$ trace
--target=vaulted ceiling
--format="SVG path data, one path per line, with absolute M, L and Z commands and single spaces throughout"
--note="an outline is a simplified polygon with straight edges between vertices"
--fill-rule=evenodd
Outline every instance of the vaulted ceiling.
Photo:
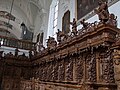
M 11 22 L 9 23 L 13 25 L 15 30 L 12 33 L 18 37 L 19 39 L 20 37 L 20 32 L 21 34 L 20 25 L 23 21 L 28 27 L 32 27 L 34 31 L 35 25 L 35 23 L 37 19 L 36 20 L 37 15 L 41 15 L 43 13 L 49 13 L 50 3 L 51 5 L 52 0 L 0 0 L 0 11 L 6 11 L 10 13 L 17 18 L 16 19 L 13 23 L 13 21 L 9 21 Z M 8 22 L 5 18 L 4 20 Z M 41 25 L 43 24 L 39 21 Z M 13 6 L 12 8 L 12 4 L 13 2 Z M 40 17 L 41 19 L 43 18 L 41 17 Z

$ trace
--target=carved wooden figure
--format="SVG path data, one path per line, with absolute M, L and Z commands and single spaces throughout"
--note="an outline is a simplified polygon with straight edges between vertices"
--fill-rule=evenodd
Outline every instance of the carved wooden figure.
M 59 70 L 58 68 L 59 72 L 58 75 L 59 73 L 59 81 L 64 81 L 65 79 L 65 72 L 64 61 L 61 61 L 59 64 Z
M 107 2 L 103 2 L 102 0 L 99 0 L 98 3 L 99 6 L 98 9 L 96 9 L 94 10 L 97 15 L 98 13 L 99 20 L 103 23 L 107 22 L 109 18 L 109 14 Z
M 86 65 L 87 73 L 86 71 L 87 75 L 87 81 L 90 82 L 95 82 L 96 80 L 96 64 L 95 55 L 94 54 L 92 55 L 89 54 L 86 59 Z
M 115 14 L 110 14 L 109 17 L 109 21 L 108 19 L 107 24 L 109 24 L 113 26 L 117 27 L 117 16 L 113 15 Z
M 61 33 L 63 32 L 58 29 L 58 32 L 56 33 L 57 35 L 57 40 L 60 44 L 61 40 Z
M 56 39 L 50 36 L 49 37 L 47 40 L 48 40 L 47 43 L 47 48 L 50 49 L 51 49 L 57 46 L 57 42 L 54 40 Z
M 77 82 L 81 82 L 83 77 L 84 73 L 83 74 L 84 68 L 83 59 L 81 55 L 76 58 L 76 63 L 75 68 L 76 66 L 75 72 L 76 78 L 75 78 Z
M 73 22 L 70 22 L 70 23 L 72 26 L 72 33 L 75 35 L 77 35 L 78 31 L 77 30 L 77 26 L 75 18 L 73 18 Z
M 71 57 L 70 59 L 69 57 L 70 61 L 67 61 L 66 64 L 66 80 L 68 81 L 72 81 L 73 79 L 73 63 Z
M 89 24 L 88 22 L 85 22 L 85 19 L 84 19 L 79 22 L 83 25 L 83 29 L 84 29 L 88 28 Z
M 18 53 L 19 51 L 17 47 L 15 50 L 15 56 L 18 56 Z

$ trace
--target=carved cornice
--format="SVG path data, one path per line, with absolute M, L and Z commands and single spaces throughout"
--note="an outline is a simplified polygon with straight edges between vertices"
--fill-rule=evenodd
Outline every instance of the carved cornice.
M 92 31 L 87 32 L 82 35 L 78 35 L 73 38 L 72 38 L 67 41 L 63 43 L 65 44 L 60 44 L 56 47 L 49 50 L 47 48 L 45 52 L 44 50 L 44 54 L 39 55 L 33 58 L 32 64 L 33 63 L 35 65 L 37 65 L 43 63 L 50 62 L 55 60 L 59 60 L 61 58 L 65 58 L 71 56 L 69 55 L 74 55 L 72 56 L 79 54 L 80 52 L 84 52 L 89 48 L 93 47 L 98 48 L 99 46 L 103 46 L 104 48 L 104 46 L 108 47 L 110 43 L 111 44 L 112 44 L 116 42 L 115 40 L 117 32 L 118 33 L 120 33 L 120 30 L 118 28 L 105 24 L 101 24 L 99 25 Z

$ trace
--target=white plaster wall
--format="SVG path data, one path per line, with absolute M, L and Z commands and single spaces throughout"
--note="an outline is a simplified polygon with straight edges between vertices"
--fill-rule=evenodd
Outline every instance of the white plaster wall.
M 53 14 L 54 10 L 55 2 L 58 0 L 52 0 L 52 2 L 50 6 L 49 15 L 48 28 L 47 39 L 49 35 L 50 36 L 53 36 L 54 32 L 53 29 L 53 25 L 54 13 Z
M 40 32 L 41 22 L 42 24 L 42 18 L 38 15 L 37 14 L 34 26 L 34 30 L 33 41 L 35 42 L 37 38 L 37 36 Z
M 49 11 L 48 13 L 43 13 L 43 23 L 41 28 L 39 29 L 43 31 L 44 31 L 43 44 L 46 45 L 47 34 L 48 28 L 48 23 L 49 13 L 48 15 Z
M 75 19 L 75 0 L 60 0 L 59 7 L 58 18 L 59 16 L 58 21 L 58 29 L 62 30 L 62 17 L 63 17 L 65 12 L 69 10 L 70 12 L 70 20 L 72 23 L 73 19 L 74 17 Z
M 37 36 L 38 34 L 43 32 L 44 34 L 43 40 L 43 44 L 46 45 L 46 41 L 48 28 L 49 14 L 49 9 L 51 1 L 52 0 L 47 1 L 49 0 L 39 0 L 38 3 L 40 6 L 42 8 L 38 10 L 34 25 L 35 29 L 34 27 L 34 32 L 33 41 L 36 42 Z
M 37 14 L 34 26 L 35 27 L 34 31 L 34 35 L 33 39 L 34 37 L 33 41 L 36 42 L 37 36 L 39 33 L 43 32 L 44 34 L 43 40 L 44 38 L 43 43 L 45 46 L 46 42 L 47 35 L 48 27 L 48 23 L 49 15 L 49 11 L 45 10 L 47 9 L 42 9 L 42 10 L 40 13 L 38 10 L 38 14 Z
M 72 19 L 75 18 L 75 0 L 59 0 L 58 9 L 58 17 L 57 28 L 61 30 L 62 30 L 62 17 L 63 17 L 65 12 L 69 10 L 70 12 L 70 21 L 74 20 Z M 49 19 L 48 32 L 47 37 L 50 36 L 57 38 L 56 37 L 55 32 L 53 30 L 53 25 L 54 11 L 54 7 L 56 3 L 57 0 L 53 0 L 51 5 L 50 8 L 50 14 Z

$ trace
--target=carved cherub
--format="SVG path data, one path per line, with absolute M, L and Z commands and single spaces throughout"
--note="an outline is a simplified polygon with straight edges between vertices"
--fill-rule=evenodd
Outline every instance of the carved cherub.
M 117 16 L 113 15 L 115 14 L 111 14 L 109 15 L 109 19 L 107 23 L 108 24 L 109 24 L 113 26 L 117 27 Z
M 99 0 L 98 3 L 99 6 L 97 10 L 96 8 L 94 11 L 97 15 L 98 13 L 99 20 L 103 23 L 107 22 L 109 18 L 109 14 L 107 2 L 103 2 L 102 0 Z

